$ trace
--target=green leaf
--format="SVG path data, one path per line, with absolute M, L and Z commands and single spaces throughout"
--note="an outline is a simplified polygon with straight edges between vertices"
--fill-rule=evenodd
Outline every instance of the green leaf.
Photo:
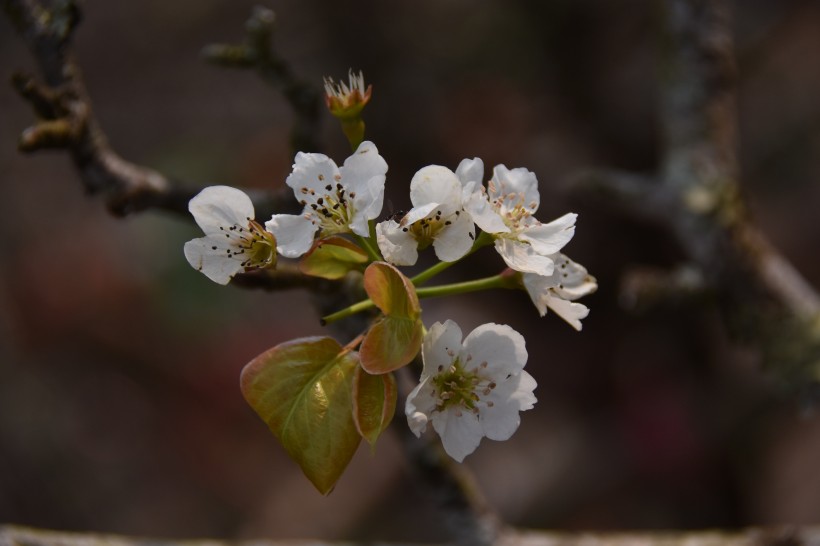
M 415 357 L 420 348 L 423 335 L 423 325 L 420 318 L 421 310 L 413 284 L 392 265 L 382 262 L 374 262 L 364 272 L 364 287 L 371 300 L 383 312 L 383 316 L 379 318 L 365 335 L 360 348 L 361 365 L 370 374 L 380 374 L 390 372 L 407 364 Z
M 332 236 L 327 238 L 318 240 L 299 263 L 299 268 L 302 273 L 313 276 L 334 280 L 344 277 L 351 270 L 360 269 L 369 260 L 366 252 L 354 243 L 340 236 Z
M 354 407 L 353 416 L 357 429 L 363 438 L 373 447 L 381 434 L 389 424 L 395 412 L 397 397 L 396 379 L 392 373 L 377 375 L 371 375 L 360 367 L 356 368 L 353 381 L 353 401 Z
M 241 389 L 246 400 L 263 420 L 318 490 L 325 495 L 330 492 L 353 456 L 361 439 L 353 419 L 352 380 L 359 361 L 357 353 L 344 351 L 337 341 L 328 337 L 308 337 L 282 343 L 260 355 L 246 365 L 241 374 Z

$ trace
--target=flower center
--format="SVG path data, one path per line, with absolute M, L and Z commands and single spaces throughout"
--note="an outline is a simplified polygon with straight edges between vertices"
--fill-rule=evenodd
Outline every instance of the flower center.
M 426 217 L 413 223 L 409 226 L 403 228 L 403 231 L 409 232 L 417 242 L 419 250 L 423 250 L 431 245 L 442 229 L 452 224 L 451 220 L 447 218 L 442 218 L 442 211 L 438 209 Z M 458 215 L 461 211 L 458 211 L 454 214 Z
M 448 370 L 439 372 L 432 380 L 437 395 L 436 410 L 441 411 L 453 408 L 457 416 L 461 415 L 463 410 L 477 414 L 479 410 L 478 404 L 483 396 L 488 396 L 496 386 L 495 382 L 481 377 L 478 373 L 465 370 L 459 358 L 456 358 Z M 487 400 L 486 404 L 489 408 L 494 404 Z M 486 368 L 486 363 L 482 363 L 480 368 Z
M 241 265 L 246 268 L 267 267 L 272 263 L 275 257 L 275 241 L 273 235 L 262 227 L 259 223 L 248 217 L 248 223 L 247 227 L 236 225 L 220 228 L 229 240 L 229 246 L 226 250 L 228 258 L 242 257 Z
M 324 188 L 326 193 L 316 198 L 316 191 L 305 187 L 299 191 L 307 198 L 301 202 L 305 206 L 310 200 L 310 208 L 313 212 L 311 216 L 318 220 L 323 235 L 328 235 L 347 232 L 355 212 L 352 200 L 356 197 L 354 191 L 347 194 L 346 190 L 339 181 L 341 179 L 337 174 L 335 186 L 329 183 Z

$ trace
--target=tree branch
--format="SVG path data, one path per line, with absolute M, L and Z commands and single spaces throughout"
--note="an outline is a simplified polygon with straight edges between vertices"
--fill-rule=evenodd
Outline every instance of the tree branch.
M 589 193 L 603 193 L 628 213 L 645 216 L 642 211 L 650 210 L 652 219 L 667 226 L 680 242 L 703 285 L 715 295 L 728 327 L 739 339 L 758 345 L 767 363 L 798 382 L 816 381 L 820 372 L 820 296 L 754 226 L 740 196 L 735 99 L 735 69 L 729 6 L 727 0 L 664 0 L 665 29 L 662 64 L 664 73 L 660 88 L 664 151 L 659 175 L 642 181 L 638 176 L 620 173 L 590 174 L 576 176 L 576 187 Z
M 272 45 L 275 26 L 275 13 L 266 7 L 256 6 L 246 24 L 246 37 L 240 45 L 226 44 L 212 44 L 205 47 L 202 53 L 206 60 L 216 65 L 233 68 L 254 69 L 265 80 L 280 89 L 296 115 L 296 120 L 291 133 L 291 145 L 293 153 L 300 152 L 317 152 L 322 149 L 314 136 L 318 134 L 319 114 L 321 110 L 320 97 L 315 88 L 297 79 L 286 61 L 276 53 Z

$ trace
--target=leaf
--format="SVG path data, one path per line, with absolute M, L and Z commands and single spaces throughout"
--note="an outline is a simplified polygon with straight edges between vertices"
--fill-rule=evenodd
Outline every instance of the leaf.
M 354 243 L 340 236 L 332 236 L 317 241 L 299 263 L 299 268 L 302 273 L 331 280 L 335 280 L 344 277 L 350 270 L 359 269 L 369 260 L 366 252 Z
M 363 438 L 373 447 L 381 434 L 391 422 L 396 409 L 397 395 L 396 379 L 392 373 L 377 375 L 371 375 L 360 367 L 356 368 L 353 381 L 353 403 L 354 407 L 353 416 L 357 429 Z
M 361 365 L 370 374 L 380 374 L 390 372 L 407 364 L 417 355 L 421 345 L 423 334 L 423 326 L 420 318 L 421 310 L 413 284 L 392 265 L 382 262 L 374 262 L 364 272 L 364 287 L 370 298 L 383 314 L 366 333 L 360 348 Z
M 393 266 L 385 262 L 374 262 L 366 270 L 364 276 L 364 288 L 370 298 L 379 309 L 386 315 L 397 316 L 409 318 L 418 318 L 421 310 L 418 298 L 413 283 Z
M 246 400 L 263 420 L 318 490 L 325 495 L 330 492 L 353 456 L 361 439 L 353 419 L 352 383 L 354 371 L 358 366 L 358 355 L 354 352 L 344 352 L 337 341 L 328 337 L 307 337 L 285 342 L 270 349 L 247 364 L 241 374 L 241 389 Z

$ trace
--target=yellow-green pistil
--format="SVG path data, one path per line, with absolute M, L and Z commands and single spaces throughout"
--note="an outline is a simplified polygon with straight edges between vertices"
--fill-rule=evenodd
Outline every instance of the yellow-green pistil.
M 247 218 L 248 226 L 244 227 L 237 225 L 219 228 L 231 242 L 233 248 L 225 249 L 228 258 L 242 257 L 241 266 L 248 268 L 263 268 L 274 265 L 276 256 L 276 241 L 272 234 L 266 230 L 257 222 L 251 218 Z M 218 249 L 214 245 L 213 250 Z
M 467 371 L 457 357 L 446 371 L 440 365 L 439 372 L 432 380 L 437 396 L 437 410 L 442 411 L 451 407 L 455 408 L 456 415 L 460 416 L 462 409 L 477 414 L 479 410 L 475 404 L 481 400 L 477 391 L 482 380 L 475 371 Z M 481 391 L 486 396 L 497 386 L 494 382 L 489 382 Z M 484 368 L 488 365 L 483 362 L 479 368 Z M 491 407 L 493 403 L 487 400 L 486 404 Z

